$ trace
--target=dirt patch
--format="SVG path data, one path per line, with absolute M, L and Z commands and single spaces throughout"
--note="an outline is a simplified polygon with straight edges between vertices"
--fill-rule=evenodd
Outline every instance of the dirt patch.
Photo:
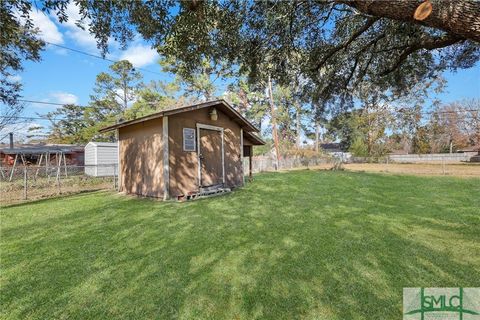
M 459 163 L 453 164 L 432 163 L 424 164 L 381 163 L 352 163 L 350 164 L 343 164 L 342 166 L 344 170 L 359 172 L 385 173 L 396 174 L 405 174 L 425 176 L 446 176 L 469 177 L 476 177 L 480 178 L 480 164 Z M 331 164 L 318 165 L 320 166 L 310 167 L 313 169 L 322 169 L 327 170 L 332 168 Z

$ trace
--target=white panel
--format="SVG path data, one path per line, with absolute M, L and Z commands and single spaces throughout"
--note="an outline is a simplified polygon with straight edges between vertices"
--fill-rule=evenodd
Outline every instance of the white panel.
M 118 143 L 88 143 L 85 148 L 85 174 L 93 176 L 112 176 L 114 173 L 114 169 L 116 165 L 118 165 Z
M 183 128 L 183 151 L 189 151 L 193 152 L 197 150 L 196 149 L 195 129 L 191 128 Z

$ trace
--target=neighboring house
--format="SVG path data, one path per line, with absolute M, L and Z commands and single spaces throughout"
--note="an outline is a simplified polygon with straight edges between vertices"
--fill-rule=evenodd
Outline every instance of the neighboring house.
M 59 144 L 19 144 L 15 145 L 0 145 L 0 166 L 5 167 L 11 167 L 21 165 L 46 165 L 47 161 L 49 165 L 56 165 L 60 161 L 62 165 L 75 165 L 82 166 L 84 163 L 84 147 L 79 145 Z
M 166 199 L 170 197 L 180 198 L 240 186 L 244 184 L 243 157 L 253 155 L 252 146 L 265 144 L 255 133 L 260 131 L 224 100 L 216 100 L 178 108 L 165 110 L 151 115 L 114 125 L 100 130 L 102 132 L 117 130 L 119 141 L 119 190 L 127 193 Z
M 105 176 L 112 176 L 116 173 L 116 169 L 118 165 L 118 143 L 100 142 L 89 142 L 85 147 L 85 174 L 98 177 Z
M 480 145 L 475 145 L 477 146 L 473 146 L 461 149 L 462 150 L 457 150 L 457 153 L 464 153 L 471 157 L 470 158 L 469 161 L 472 162 L 480 162 Z
M 321 143 L 320 145 L 321 149 L 327 153 L 338 153 L 343 152 L 342 148 L 340 143 Z
M 460 153 L 466 153 L 474 155 L 479 154 L 480 154 L 480 145 L 476 145 L 474 146 L 466 147 L 458 150 L 455 152 Z
M 344 161 L 346 161 L 351 158 L 351 154 L 349 152 L 345 152 L 342 148 L 340 143 L 322 143 L 321 142 L 320 147 L 324 152 L 333 156 L 341 159 Z
M 410 153 L 407 150 L 403 149 L 395 149 L 388 153 L 390 155 L 407 155 Z

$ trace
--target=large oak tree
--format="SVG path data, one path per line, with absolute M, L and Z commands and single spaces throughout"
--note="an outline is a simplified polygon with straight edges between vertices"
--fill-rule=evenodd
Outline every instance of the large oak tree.
M 280 83 L 289 81 L 289 71 L 293 64 L 315 84 L 315 98 L 324 101 L 351 101 L 351 93 L 366 80 L 374 90 L 389 91 L 396 95 L 401 95 L 409 91 L 417 83 L 433 78 L 446 69 L 470 68 L 479 60 L 480 22 L 480 2 L 468 0 L 430 0 L 433 10 L 424 20 L 415 20 L 414 11 L 423 2 L 416 0 L 379 1 L 368 0 L 356 1 L 242 1 L 238 0 L 220 1 L 201 1 L 197 0 L 177 2 L 172 0 L 154 1 L 98 1 L 74 0 L 90 32 L 95 35 L 100 49 L 106 54 L 109 39 L 113 38 L 126 46 L 138 33 L 163 55 L 177 59 L 185 64 L 184 73 L 194 74 L 205 59 L 228 62 L 253 81 L 270 76 Z M 33 9 L 31 3 L 25 0 L 9 0 L 0 3 L 0 18 L 12 32 L 2 34 L 2 46 L 9 52 L 27 50 L 26 58 L 36 59 L 41 46 L 36 42 L 26 47 L 22 37 L 32 38 L 29 14 Z M 42 10 L 58 16 L 60 22 L 68 20 L 65 9 L 70 0 L 50 0 L 39 3 Z M 18 68 L 18 61 L 9 61 L 2 58 L 2 68 Z M 19 12 L 27 23 L 21 24 L 12 12 Z M 9 87 L 2 87 L 3 92 L 9 91 Z

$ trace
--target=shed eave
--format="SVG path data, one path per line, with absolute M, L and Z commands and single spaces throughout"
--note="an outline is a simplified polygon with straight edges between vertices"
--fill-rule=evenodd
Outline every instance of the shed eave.
M 99 130 L 100 133 L 103 133 L 117 129 L 131 125 L 159 118 L 180 113 L 187 112 L 218 105 L 222 105 L 225 109 L 224 112 L 230 113 L 230 116 L 234 115 L 233 116 L 232 120 L 236 122 L 243 128 L 247 131 L 255 132 L 259 132 L 259 130 L 223 99 L 219 100 L 210 101 L 178 108 L 164 110 L 154 114 L 149 115 L 136 119 L 127 121 L 106 127 Z
M 245 139 L 249 140 L 254 145 L 265 145 L 266 143 L 266 142 L 255 134 L 250 132 L 245 132 L 244 130 L 243 134 L 245 137 Z

